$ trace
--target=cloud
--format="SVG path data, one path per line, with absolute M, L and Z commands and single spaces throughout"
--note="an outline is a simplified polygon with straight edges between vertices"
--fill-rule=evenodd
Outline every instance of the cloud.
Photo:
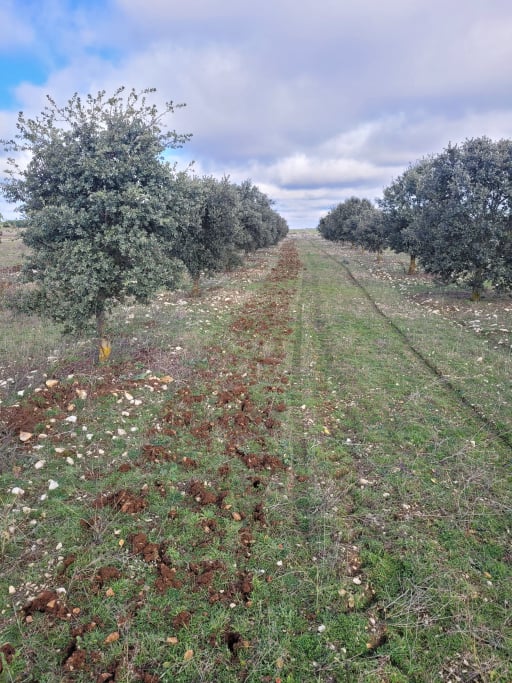
M 34 32 L 32 26 L 20 16 L 19 7 L 15 6 L 14 0 L 4 0 L 0 8 L 0 24 L 3 28 L 0 43 L 0 53 L 9 54 L 10 51 L 24 48 L 34 42 Z
M 322 157 L 298 153 L 265 166 L 254 164 L 249 170 L 253 176 L 260 178 L 261 182 L 272 183 L 287 189 L 296 188 L 342 187 L 349 185 L 354 187 L 374 182 L 382 178 L 383 170 L 363 160 L 343 157 Z
M 22 109 L 35 116 L 44 106 L 46 92 L 63 104 L 76 90 L 83 94 L 105 88 L 110 93 L 123 83 L 129 88 L 156 87 L 158 104 L 170 99 L 188 104 L 168 119 L 169 127 L 194 136 L 177 156 L 183 163 L 196 158 L 198 170 L 219 176 L 227 174 L 237 181 L 249 178 L 274 197 L 293 227 L 294 222 L 316 224 L 320 212 L 354 194 L 372 199 L 410 163 L 427 154 L 438 152 L 448 143 L 482 135 L 512 138 L 512 7 L 509 0 L 465 0 L 464 4 L 439 0 L 389 0 L 379 3 L 374 0 L 280 0 L 253 5 L 233 0 L 112 0 L 106 3 L 99 0 L 26 0 L 24 16 L 14 15 L 14 1 L 3 2 L 2 11 L 14 27 L 11 38 L 48 66 L 48 78 L 39 86 L 29 77 L 18 83 L 12 110 Z M 16 118 L 6 111 L 0 115 L 0 135 L 13 124 Z

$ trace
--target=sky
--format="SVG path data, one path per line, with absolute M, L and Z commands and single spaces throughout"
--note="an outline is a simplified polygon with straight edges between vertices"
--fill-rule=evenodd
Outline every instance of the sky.
M 138 90 L 154 86 L 157 106 L 169 101 L 187 104 L 166 119 L 168 128 L 194 136 L 174 157 L 181 169 L 192 161 L 197 175 L 227 176 L 236 183 L 249 179 L 271 198 L 290 228 L 316 228 L 321 217 L 337 204 L 354 195 L 375 201 L 392 181 L 419 158 L 471 137 L 512 138 L 512 3 L 508 0 L 221 0 L 0 0 L 0 140 L 14 136 L 18 111 L 35 118 L 44 109 L 47 94 L 63 106 L 75 92 L 83 95 L 104 89 L 111 94 L 121 85 Z M 6 218 L 16 217 L 15 208 L 0 197 L 0 213 Z M 6 167 L 7 155 L 0 146 L 0 177 Z

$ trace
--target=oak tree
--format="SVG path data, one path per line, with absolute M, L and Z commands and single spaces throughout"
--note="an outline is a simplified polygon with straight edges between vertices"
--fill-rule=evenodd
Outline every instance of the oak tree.
M 226 178 L 219 180 L 209 176 L 201 178 L 182 174 L 177 180 L 176 193 L 180 198 L 181 208 L 177 228 L 178 234 L 174 246 L 173 254 L 184 263 L 192 280 L 194 295 L 198 295 L 200 290 L 200 279 L 202 275 L 208 276 L 241 263 L 237 247 L 240 232 L 239 213 L 239 196 L 234 185 Z M 174 193 L 170 193 L 170 201 L 174 202 Z
M 425 269 L 445 281 L 467 283 L 472 287 L 472 299 L 478 300 L 486 282 L 498 289 L 510 290 L 512 286 L 511 232 L 512 224 L 512 142 L 508 140 L 493 141 L 486 137 L 465 140 L 461 145 L 450 145 L 441 153 L 433 157 L 421 179 L 419 189 L 421 208 L 414 232 L 418 240 L 418 254 Z
M 369 200 L 365 198 L 360 198 L 353 196 L 333 207 L 326 216 L 321 218 L 319 222 L 318 229 L 321 235 L 326 239 L 334 241 L 348 242 L 352 244 L 357 244 L 357 239 L 356 233 L 360 222 L 361 216 L 366 212 L 370 211 L 375 208 Z
M 236 245 L 246 253 L 252 252 L 258 249 L 274 245 L 284 238 L 288 232 L 288 226 L 285 220 L 274 210 L 272 200 L 256 186 L 252 184 L 250 180 L 246 180 L 236 187 L 239 197 L 239 216 L 240 230 Z
M 378 200 L 378 204 L 382 212 L 383 225 L 386 236 L 387 245 L 395 252 L 408 254 L 410 259 L 408 272 L 413 275 L 416 271 L 417 256 L 422 238 L 421 231 L 422 203 L 423 199 L 421 189 L 422 176 L 427 172 L 431 159 L 425 158 L 409 166 L 409 167 L 384 190 L 382 199 Z
M 173 215 L 166 211 L 172 169 L 162 156 L 165 150 L 182 146 L 190 137 L 167 129 L 164 119 L 177 108 L 169 101 L 161 111 L 147 100 L 154 89 L 127 92 L 121 86 L 110 97 L 103 91 L 82 99 L 76 92 L 65 106 L 60 106 L 51 98 L 41 114 L 33 120 L 19 113 L 16 138 L 4 142 L 12 153 L 29 153 L 30 159 L 26 166 L 10 158 L 9 175 L 2 189 L 8 200 L 18 203 L 28 224 L 22 238 L 31 251 L 24 269 L 25 278 L 33 283 L 29 305 L 32 309 L 63 324 L 65 331 L 85 330 L 95 320 L 98 337 L 105 336 L 105 316 L 116 305 L 130 298 L 145 302 L 158 287 L 175 285 L 177 264 L 173 251 L 176 228 Z

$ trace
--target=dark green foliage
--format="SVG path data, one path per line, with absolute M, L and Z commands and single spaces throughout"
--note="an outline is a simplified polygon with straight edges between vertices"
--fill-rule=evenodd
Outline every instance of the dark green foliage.
M 137 94 L 133 89 L 126 97 L 122 87 L 108 98 L 103 91 L 82 101 L 76 93 L 63 108 L 51 100 L 38 119 L 27 119 L 20 113 L 17 125 L 19 132 L 15 140 L 7 142 L 8 148 L 14 152 L 29 151 L 32 159 L 23 170 L 12 159 L 10 177 L 2 189 L 8 200 L 20 203 L 22 211 L 29 223 L 23 234 L 23 240 L 32 250 L 24 271 L 26 279 L 36 283 L 29 300 L 33 309 L 63 323 L 66 330 L 82 330 L 93 317 L 101 335 L 105 313 L 128 296 L 144 302 L 159 286 L 174 286 L 178 266 L 173 254 L 173 239 L 176 233 L 173 217 L 165 212 L 172 169 L 160 158 L 165 148 L 181 146 L 190 136 L 162 131 L 161 117 L 174 111 L 173 103 L 168 103 L 163 114 L 147 103 L 146 96 L 152 89 Z
M 368 201 L 354 197 L 338 205 L 320 220 L 318 230 L 325 239 L 350 242 L 379 253 L 387 246 L 395 251 L 408 253 L 411 258 L 409 273 L 414 272 L 417 256 L 426 271 L 446 282 L 466 284 L 472 288 L 472 299 L 478 299 L 486 285 L 505 291 L 512 290 L 512 142 L 508 140 L 493 141 L 485 137 L 466 140 L 462 145 L 449 145 L 442 153 L 424 158 L 412 165 L 385 189 L 377 211 Z
M 387 245 L 387 236 L 383 219 L 382 212 L 374 206 L 370 204 L 368 207 L 363 209 L 360 213 L 357 220 L 357 224 L 354 235 L 356 244 L 370 251 L 381 255 L 383 250 Z
M 16 219 L 12 219 L 8 220 L 4 220 L 2 224 L 2 227 L 6 228 L 15 229 L 22 229 L 26 227 L 27 227 L 28 222 L 26 220 Z M 2 219 L 0 217 L 0 223 Z
M 376 209 L 369 200 L 352 197 L 334 207 L 325 217 L 320 220 L 318 228 L 321 235 L 326 239 L 333 241 L 349 242 L 353 244 L 358 244 L 357 232 L 359 227 L 367 220 L 372 219 L 371 212 Z
M 269 216 L 267 211 L 267 218 L 270 225 L 271 243 L 272 245 L 276 244 L 280 241 L 285 238 L 289 231 L 288 225 L 285 219 L 279 214 L 274 210 L 272 210 Z
M 272 243 L 272 239 L 270 231 L 270 226 L 265 221 L 265 210 L 271 207 L 268 198 L 255 186 L 248 179 L 241 184 L 237 188 L 239 196 L 239 217 L 241 230 L 238 242 L 238 246 L 247 253 L 253 252 Z
M 240 231 L 237 246 L 247 253 L 276 244 L 289 233 L 286 221 L 272 208 L 272 201 L 253 184 L 249 179 L 237 186 L 239 197 L 239 213 Z
M 201 274 L 210 275 L 236 265 L 238 261 L 236 245 L 240 230 L 239 219 L 239 198 L 235 186 L 225 178 L 219 181 L 211 177 L 197 178 L 181 174 L 174 183 L 175 192 L 170 193 L 171 204 L 176 193 L 179 203 L 179 211 L 177 217 L 177 239 L 174 245 L 174 255 L 184 263 L 197 289 Z
M 420 236 L 418 255 L 426 270 L 448 282 L 466 281 L 472 288 L 474 299 L 479 297 L 486 281 L 500 289 L 512 289 L 511 229 L 512 189 L 511 142 L 504 140 L 495 143 L 488 138 L 467 139 L 462 145 L 450 145 L 440 154 L 433 158 L 426 173 L 422 175 L 420 188 L 422 204 L 421 213 L 415 233 Z
M 432 159 L 426 158 L 412 165 L 388 187 L 384 189 L 383 197 L 378 203 L 381 209 L 387 244 L 391 249 L 398 253 L 402 252 L 409 254 L 412 261 L 416 257 L 420 247 L 421 239 L 421 225 L 420 221 L 423 198 L 421 194 L 421 178 L 428 170 Z
M 32 249 L 24 269 L 25 280 L 34 285 L 17 304 L 22 310 L 37 312 L 63 324 L 65 331 L 82 331 L 95 319 L 98 335 L 103 336 L 106 314 L 117 304 L 130 298 L 143 303 L 160 287 L 174 288 L 184 263 L 197 288 L 201 274 L 208 275 L 234 267 L 241 262 L 240 253 L 275 244 L 288 233 L 287 222 L 273 210 L 271 200 L 248 181 L 238 187 L 225 179 L 191 177 L 185 172 L 179 173 L 161 158 L 166 148 L 180 147 L 191 136 L 163 130 L 162 117 L 175 111 L 173 104 L 168 102 L 162 114 L 145 100 L 151 89 L 126 94 L 121 87 L 109 98 L 102 92 L 83 101 L 76 93 L 63 108 L 52 100 L 37 119 L 28 119 L 21 113 L 18 118 L 18 134 L 14 140 L 3 141 L 11 152 L 30 152 L 30 162 L 24 169 L 11 158 L 8 178 L 1 189 L 7 199 L 20 205 L 23 216 L 23 242 Z
M 473 290 L 472 298 L 478 299 L 486 282 L 498 289 L 509 290 L 512 286 L 512 255 L 511 222 L 512 198 L 512 143 L 506 140 L 495 142 L 485 137 L 466 140 L 462 145 L 449 145 L 442 153 L 419 161 L 385 189 L 383 199 L 379 202 L 382 210 L 390 248 L 419 257 L 424 269 L 446 282 L 457 282 L 469 284 Z
M 197 293 L 201 275 L 210 275 L 239 265 L 241 261 L 240 251 L 248 253 L 278 243 L 288 232 L 286 221 L 273 210 L 270 199 L 248 180 L 237 186 L 225 178 L 219 181 L 212 177 L 198 178 L 179 173 L 171 183 L 169 210 L 174 215 L 178 230 L 174 253 L 185 265 L 194 283 L 194 288 Z

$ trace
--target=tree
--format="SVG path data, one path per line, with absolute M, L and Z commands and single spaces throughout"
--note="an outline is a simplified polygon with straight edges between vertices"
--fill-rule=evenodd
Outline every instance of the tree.
M 177 180 L 177 193 L 181 198 L 180 203 L 183 208 L 178 221 L 178 237 L 174 245 L 173 254 L 185 264 L 193 283 L 193 294 L 199 295 L 200 278 L 202 274 L 210 275 L 229 268 L 240 263 L 236 245 L 239 238 L 240 229 L 239 216 L 239 195 L 234 185 L 226 178 L 219 181 L 212 177 L 197 178 L 182 174 Z M 175 200 L 171 194 L 171 202 Z
M 243 250 L 246 254 L 253 252 L 260 248 L 270 245 L 272 238 L 270 232 L 270 225 L 264 221 L 264 207 L 268 204 L 268 200 L 259 189 L 248 180 L 246 180 L 236 187 L 239 197 L 239 216 L 240 228 L 238 243 L 238 247 Z
M 263 222 L 265 227 L 265 231 L 268 231 L 269 235 L 269 244 L 264 246 L 275 245 L 287 235 L 289 231 L 289 228 L 286 220 L 276 211 L 272 207 L 272 201 L 268 200 L 268 205 L 263 207 Z
M 377 261 L 381 260 L 383 251 L 387 245 L 387 238 L 382 213 L 379 209 L 370 204 L 370 205 L 362 209 L 357 218 L 357 225 L 354 234 L 354 239 L 357 244 L 368 250 L 377 254 Z
M 388 187 L 384 189 L 383 198 L 377 202 L 382 212 L 383 226 L 388 246 L 397 253 L 406 253 L 410 255 L 409 274 L 414 274 L 416 270 L 416 261 L 421 239 L 421 225 L 420 221 L 422 205 L 421 186 L 422 177 L 428 170 L 431 159 L 425 158 L 412 165 Z
M 318 224 L 317 229 L 322 237 L 330 241 L 334 241 L 336 233 L 336 222 L 334 216 L 334 209 L 331 209 L 325 216 L 321 217 Z
M 146 98 L 154 89 L 126 93 L 120 87 L 110 98 L 102 91 L 83 100 L 75 93 L 66 106 L 60 107 L 48 96 L 48 104 L 38 118 L 28 119 L 20 112 L 17 123 L 18 133 L 14 140 L 4 141 L 9 151 L 30 153 L 31 159 L 25 169 L 11 158 L 9 176 L 2 189 L 8 200 L 20 203 L 22 214 L 29 221 L 22 238 L 32 251 L 24 268 L 25 278 L 35 284 L 29 304 L 32 309 L 62 323 L 65 331 L 81 331 L 94 319 L 99 338 L 105 336 L 105 316 L 114 306 L 130 297 L 144 303 L 159 286 L 174 286 L 178 266 L 173 253 L 173 237 L 176 227 L 166 210 L 171 169 L 162 159 L 163 150 L 182 146 L 190 136 L 163 129 L 163 117 L 176 109 L 172 102 L 167 103 L 161 113 Z
M 357 243 L 356 233 L 358 228 L 361 215 L 375 208 L 369 200 L 356 197 L 351 197 L 330 210 L 328 214 L 320 220 L 318 228 L 320 234 L 328 240 L 337 241 L 349 242 L 353 244 Z
M 494 142 L 487 137 L 466 140 L 462 145 L 450 145 L 440 154 L 434 157 L 422 177 L 419 189 L 421 204 L 421 212 L 414 231 L 418 240 L 418 254 L 426 270 L 448 282 L 466 282 L 472 287 L 472 300 L 479 300 L 486 281 L 499 289 L 512 289 L 511 228 L 512 200 L 511 140 Z
M 247 253 L 276 244 L 288 234 L 288 223 L 273 209 L 273 201 L 256 186 L 252 184 L 250 180 L 246 180 L 239 185 L 235 186 L 239 196 L 239 218 L 240 228 L 237 243 L 237 247 Z

